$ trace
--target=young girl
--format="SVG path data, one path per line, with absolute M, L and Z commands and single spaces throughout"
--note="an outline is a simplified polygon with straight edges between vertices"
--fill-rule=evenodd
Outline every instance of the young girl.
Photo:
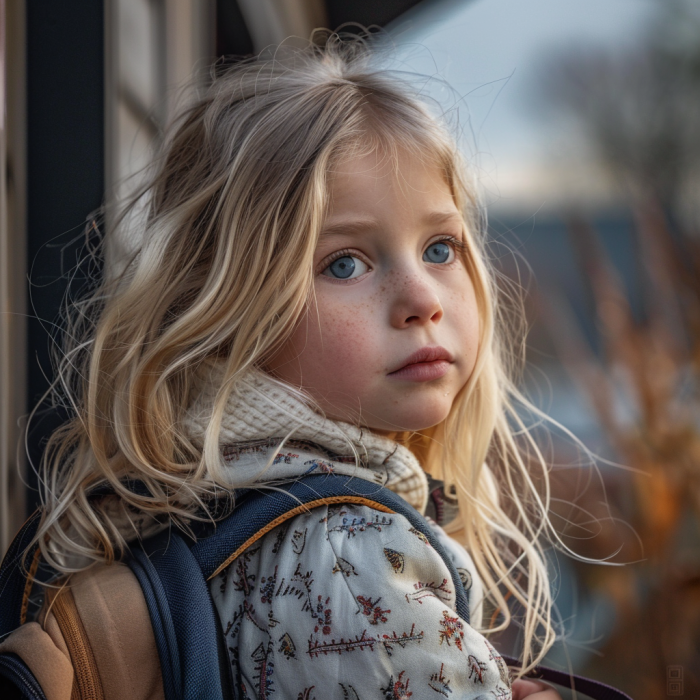
M 417 510 L 432 515 L 431 525 L 457 567 L 469 597 L 471 620 L 459 619 L 449 571 L 442 559 L 405 517 L 356 504 L 316 508 L 272 529 L 209 582 L 241 697 L 338 700 L 350 698 L 560 698 L 548 685 L 527 679 L 514 680 L 486 636 L 511 624 L 507 596 L 523 606 L 521 675 L 539 661 L 553 642 L 549 585 L 538 538 L 549 530 L 547 467 L 515 408 L 524 401 L 510 379 L 516 342 L 498 298 L 473 193 L 454 142 L 406 83 L 374 67 L 364 42 L 331 36 L 323 46 L 228 67 L 172 127 L 149 182 L 115 229 L 138 225 L 139 249 L 115 279 L 106 278 L 80 315 L 58 376 L 76 414 L 49 442 L 42 485 L 45 512 L 37 538 L 44 561 L 69 577 L 63 591 L 50 592 L 41 615 L 12 634 L 0 649 L 22 655 L 50 697 L 69 697 L 75 676 L 59 611 L 74 605 L 90 637 L 104 698 L 164 697 L 153 635 L 138 584 L 121 559 L 134 541 L 173 525 L 184 528 L 215 513 L 225 495 L 240 487 L 266 488 L 316 470 L 346 473 L 386 485 Z M 128 630 L 129 645 L 116 642 L 115 629 Z M 108 485 L 114 493 L 97 499 L 89 494 Z

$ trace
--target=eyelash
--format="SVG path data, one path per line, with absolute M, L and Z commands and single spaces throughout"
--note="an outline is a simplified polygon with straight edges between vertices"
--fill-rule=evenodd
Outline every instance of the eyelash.
M 456 236 L 448 235 L 430 242 L 428 246 L 436 244 L 436 243 L 445 242 L 450 244 L 454 247 L 455 251 L 464 252 L 467 250 L 467 244 L 462 240 L 455 237 Z
M 351 255 L 357 255 L 361 257 L 361 254 L 358 253 L 360 252 L 350 248 L 346 248 L 337 251 L 328 256 L 325 261 L 325 266 L 327 266 L 339 258 Z
M 371 267 L 370 262 L 358 251 L 350 248 L 346 248 L 334 252 L 322 260 L 317 267 L 317 275 L 322 272 L 336 260 L 348 256 L 354 256 L 363 260 L 367 265 Z M 426 248 L 437 243 L 444 242 L 448 243 L 454 247 L 455 251 L 464 252 L 467 250 L 467 244 L 462 240 L 452 235 L 446 235 L 430 242 Z
M 334 262 L 334 261 L 347 256 L 359 257 L 366 264 L 371 267 L 369 261 L 358 251 L 350 248 L 346 248 L 334 252 L 322 260 L 317 267 L 317 274 L 319 274 Z

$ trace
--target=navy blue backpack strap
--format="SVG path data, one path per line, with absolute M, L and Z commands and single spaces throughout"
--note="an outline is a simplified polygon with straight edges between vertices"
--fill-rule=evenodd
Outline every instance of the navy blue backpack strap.
M 200 540 L 193 547 L 192 551 L 208 581 L 231 563 L 241 553 L 270 530 L 296 514 L 321 505 L 337 502 L 364 504 L 373 507 L 382 506 L 390 512 L 402 515 L 419 531 L 423 533 L 442 559 L 450 572 L 456 593 L 456 611 L 466 622 L 470 621 L 468 598 L 455 567 L 425 519 L 400 497 L 388 489 L 365 480 L 346 476 L 328 474 L 324 475 L 310 475 L 293 482 L 277 485 L 278 491 L 265 490 L 248 492 L 238 501 L 234 514 L 217 525 L 216 536 Z M 596 700 L 632 700 L 627 694 L 601 682 L 538 665 L 529 675 L 566 687 L 571 687 L 572 681 L 577 691 L 588 695 Z M 507 665 L 517 666 L 517 659 L 504 656 Z
M 308 475 L 295 481 L 275 485 L 275 490 L 248 491 L 239 498 L 234 513 L 217 525 L 215 535 L 198 541 L 191 549 L 207 581 L 215 576 L 255 541 L 286 520 L 312 508 L 338 503 L 356 503 L 402 515 L 408 519 L 412 526 L 424 534 L 430 543 L 443 559 L 450 572 L 456 591 L 456 610 L 462 619 L 469 622 L 469 607 L 467 597 L 455 566 L 423 517 L 399 496 L 388 489 L 366 480 L 349 476 L 331 474 Z
M 235 511 L 215 526 L 199 530 L 205 536 L 194 543 L 171 531 L 166 531 L 146 541 L 141 549 L 134 549 L 129 564 L 142 586 L 151 618 L 161 663 L 166 700 L 237 698 L 236 689 L 231 681 L 227 650 L 207 582 L 223 570 L 257 540 L 288 519 L 313 508 L 336 503 L 354 503 L 402 515 L 419 531 L 423 533 L 450 571 L 456 594 L 456 610 L 462 619 L 469 622 L 468 598 L 453 563 L 424 518 L 395 493 L 372 482 L 344 475 L 325 474 L 305 476 L 295 481 L 275 485 L 275 489 L 253 489 L 237 492 Z M 540 666 L 531 675 L 567 687 L 571 686 L 597 700 L 632 700 L 625 693 L 597 681 Z M 508 665 L 517 665 L 517 660 L 504 656 Z
M 253 542 L 285 520 L 324 504 L 341 503 L 357 503 L 404 515 L 421 531 L 444 558 L 455 583 L 459 615 L 468 620 L 469 612 L 467 598 L 457 572 L 423 518 L 394 493 L 371 482 L 346 476 L 312 475 L 294 482 L 276 485 L 276 490 L 250 490 L 238 493 L 235 511 L 214 528 L 209 528 L 208 536 L 193 543 L 172 530 L 164 531 L 133 548 L 128 563 L 141 585 L 149 612 L 160 660 L 166 700 L 212 700 L 236 696 L 222 630 L 206 583 Z
M 24 524 L 12 542 L 2 562 L 0 569 L 0 641 L 8 634 L 25 622 L 27 604 L 34 574 L 38 564 L 38 548 L 36 544 L 29 550 L 29 544 L 36 534 L 41 517 L 41 511 L 37 509 Z
M 12 653 L 0 654 L 0 696 L 5 700 L 46 700 L 46 697 L 31 671 L 18 655 Z
M 55 576 L 56 572 L 41 561 L 40 552 L 38 545 L 29 546 L 37 532 L 43 512 L 39 507 L 26 521 L 15 537 L 7 551 L 0 566 L 0 641 L 7 635 L 26 621 L 29 598 L 35 580 L 46 581 Z M 114 493 L 114 488 L 109 484 L 103 483 L 90 490 L 88 498 L 97 498 Z M 122 483 L 130 490 L 139 495 L 149 495 L 148 490 L 142 482 L 134 480 L 126 480 Z
M 133 548 L 128 564 L 136 576 L 142 588 L 149 612 L 160 660 L 166 700 L 216 700 L 234 697 L 230 677 L 228 660 L 220 624 L 204 577 L 185 540 L 173 530 L 167 530 L 143 542 L 143 548 Z
M 8 634 L 25 622 L 29 596 L 39 561 L 39 551 L 37 545 L 29 548 L 29 544 L 36 534 L 42 513 L 37 509 L 25 523 L 12 542 L 0 567 L 0 642 Z M 12 653 L 2 653 L 0 657 L 0 697 L 10 700 L 46 700 L 45 695 L 31 671 L 18 655 Z

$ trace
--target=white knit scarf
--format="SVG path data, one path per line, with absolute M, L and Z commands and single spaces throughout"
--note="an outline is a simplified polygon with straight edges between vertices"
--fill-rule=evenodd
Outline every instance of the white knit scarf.
M 313 443 L 334 454 L 348 456 L 355 450 L 359 456 L 361 466 L 385 474 L 385 485 L 422 513 L 425 508 L 428 496 L 428 480 L 416 458 L 408 449 L 387 438 L 373 433 L 368 429 L 329 419 L 316 412 L 304 401 L 301 393 L 259 370 L 252 370 L 237 381 L 227 401 L 221 427 L 219 440 L 224 468 L 230 477 L 230 483 L 235 489 L 241 482 L 236 473 L 237 462 L 224 459 L 224 451 L 241 443 L 278 438 L 280 442 L 286 438 Z M 222 363 L 209 363 L 198 373 L 193 392 L 194 399 L 188 408 L 184 422 L 184 429 L 194 443 L 201 446 L 211 417 L 216 396 L 223 383 L 224 371 Z M 267 472 L 259 479 L 263 481 L 270 477 Z

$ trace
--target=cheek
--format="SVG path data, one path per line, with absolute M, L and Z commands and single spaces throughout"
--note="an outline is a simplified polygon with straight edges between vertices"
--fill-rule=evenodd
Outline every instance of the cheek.
M 467 346 L 470 350 L 474 351 L 478 348 L 481 328 L 481 321 L 478 306 L 473 288 L 470 283 L 469 289 L 463 293 L 461 301 L 462 313 L 461 312 L 462 324 L 462 330 Z
M 325 394 L 341 391 L 346 394 L 351 391 L 355 393 L 363 382 L 370 359 L 380 349 L 375 347 L 376 334 L 373 330 L 372 315 L 354 305 L 336 304 L 319 300 L 318 307 L 307 312 L 281 351 L 270 364 L 270 368 L 281 378 L 311 391 L 315 390 Z
M 377 356 L 379 336 L 378 331 L 374 324 L 375 316 L 372 310 L 362 305 L 327 303 L 319 308 L 320 324 L 316 323 L 316 331 L 319 336 L 319 348 L 321 355 L 316 358 L 319 367 L 318 372 L 322 372 L 328 380 L 344 384 L 353 383 L 357 386 L 362 384 L 368 369 L 372 366 L 370 359 Z
M 469 279 L 466 284 L 452 290 L 450 294 L 450 317 L 452 321 L 452 331 L 455 335 L 456 347 L 462 348 L 463 372 L 465 382 L 471 374 L 476 362 L 480 343 L 481 327 L 481 321 L 473 283 Z

